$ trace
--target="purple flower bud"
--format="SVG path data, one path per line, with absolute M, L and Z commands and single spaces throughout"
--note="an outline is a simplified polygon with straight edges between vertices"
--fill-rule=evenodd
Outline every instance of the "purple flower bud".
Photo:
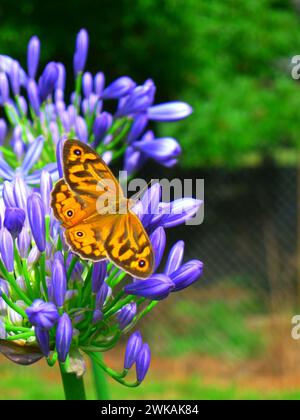
M 111 162 L 113 157 L 113 152 L 111 151 L 107 151 L 103 153 L 102 156 L 103 161 L 108 165 L 110 165 Z
M 27 115 L 28 111 L 28 107 L 26 99 L 22 96 L 19 96 L 19 104 L 22 111 L 24 115 Z
M 125 352 L 124 365 L 124 369 L 130 369 L 136 361 L 138 355 L 142 347 L 142 339 L 141 335 L 139 331 L 137 331 L 131 335 L 127 343 Z
M 84 70 L 88 53 L 89 39 L 87 31 L 85 29 L 81 29 L 77 35 L 76 41 L 75 54 L 74 52 L 73 63 L 74 71 L 75 75 L 76 75 Z
M 70 349 L 72 340 L 73 332 L 72 324 L 70 319 L 68 315 L 65 313 L 59 318 L 58 325 L 56 335 L 56 349 L 58 353 L 58 357 L 60 362 L 65 362 L 66 359 Z
M 67 281 L 66 270 L 62 254 L 58 251 L 55 255 L 54 258 L 52 272 L 52 281 L 53 293 L 54 301 L 58 307 L 62 307 L 64 305 L 67 288 Z
M 32 265 L 36 264 L 40 257 L 40 252 L 37 247 L 38 246 L 33 246 L 28 256 L 27 261 L 29 267 L 34 266 Z
M 61 178 L 64 176 L 63 170 L 62 155 L 63 148 L 64 138 L 62 138 L 58 141 L 56 149 L 56 155 L 57 165 L 60 179 Z
M 96 307 L 102 309 L 103 306 L 106 300 L 109 296 L 111 294 L 111 290 L 105 282 L 104 282 L 98 292 L 96 298 Z
M 168 258 L 165 269 L 165 274 L 169 276 L 181 266 L 182 261 L 184 253 L 184 248 L 185 246 L 184 241 L 178 241 L 171 249 Z
M 170 103 L 165 103 L 153 106 L 147 109 L 147 114 L 149 119 L 159 121 L 175 121 L 183 119 L 189 116 L 194 110 L 186 103 L 182 102 L 168 102 Z
M 108 86 L 102 93 L 101 98 L 104 99 L 117 99 L 122 97 L 128 94 L 136 85 L 136 84 L 131 78 L 124 76 L 117 79 Z
M 40 252 L 44 252 L 46 247 L 45 226 L 45 211 L 43 203 L 40 197 L 37 193 L 33 193 L 28 199 L 27 206 L 27 212 L 32 234 L 38 248 Z
M 17 205 L 15 200 L 13 184 L 12 183 L 8 181 L 4 181 L 3 188 L 3 197 L 4 203 L 6 207 L 17 207 Z
M 23 208 L 21 209 L 26 210 L 27 206 L 27 201 L 28 191 L 26 183 L 25 183 L 23 178 L 19 176 L 17 176 L 15 180 L 14 187 L 14 197 L 16 204 L 15 208 L 16 207 Z
M 117 117 L 121 117 L 127 115 L 131 115 L 137 113 L 145 112 L 150 105 L 152 104 L 153 100 L 153 90 L 154 86 L 153 82 L 148 81 L 142 86 L 138 86 L 133 89 L 120 105 L 116 114 Z
M 163 256 L 166 244 L 166 235 L 164 229 L 160 226 L 152 233 L 150 237 L 150 241 L 151 241 L 155 256 L 155 264 L 154 271 L 156 271 L 160 264 Z
M 132 283 L 125 286 L 124 289 L 125 293 L 143 297 L 153 300 L 161 300 L 167 297 L 174 287 L 174 283 L 170 279 L 169 277 L 163 274 L 155 274 L 145 280 L 138 280 Z
M 14 141 L 13 149 L 15 154 L 18 161 L 21 161 L 23 157 L 25 149 L 25 145 L 21 138 L 16 138 L 15 143 Z
M 141 202 L 143 206 L 143 214 L 142 218 L 143 224 L 146 228 L 148 226 L 153 217 L 153 215 L 155 215 L 159 213 L 159 206 L 161 195 L 161 188 L 159 183 L 156 183 L 148 189 L 141 199 Z
M 78 296 L 78 290 L 68 290 L 66 293 L 65 297 L 65 301 L 67 302 Z
M 20 233 L 17 240 L 20 257 L 24 259 L 27 258 L 31 240 L 30 237 L 30 236 L 26 227 L 24 227 Z
M 50 196 L 52 189 L 53 185 L 52 184 L 52 179 L 48 171 L 43 170 L 41 175 L 40 190 L 41 196 L 44 206 L 46 215 L 50 215 L 51 208 L 50 205 Z
M 83 92 L 85 97 L 88 98 L 93 91 L 93 81 L 92 74 L 89 72 L 85 72 L 83 76 L 82 83 Z
M 7 133 L 7 126 L 6 121 L 2 118 L 0 118 L 0 146 L 1 144 L 2 146 L 5 141 Z
M 17 238 L 23 228 L 25 220 L 25 215 L 26 217 L 24 210 L 14 207 L 9 207 L 11 208 L 6 208 L 5 213 L 4 225 L 6 228 L 11 234 L 13 238 Z
M 50 338 L 49 333 L 48 331 L 44 329 L 39 327 L 35 327 L 35 333 L 38 344 L 41 350 L 45 357 L 48 357 L 50 353 Z
M 42 328 L 46 330 L 50 330 L 56 323 L 59 317 L 59 315 L 56 306 L 51 302 L 45 302 L 40 299 L 38 299 L 33 302 L 31 306 L 26 309 L 26 313 L 28 317 L 30 323 L 36 327 Z
M 105 82 L 105 78 L 104 73 L 100 72 L 99 72 L 95 75 L 94 80 L 94 89 L 95 93 L 99 96 L 101 96 L 102 93 L 104 88 Z
M 40 113 L 40 101 L 38 92 L 38 88 L 36 82 L 32 79 L 30 79 L 27 84 L 27 91 L 29 102 L 32 108 L 36 115 L 39 115 Z
M 175 285 L 174 292 L 181 290 L 188 287 L 198 279 L 201 275 L 203 271 L 203 263 L 198 260 L 191 260 L 182 266 L 172 273 L 170 277 L 172 281 Z
M 112 115 L 107 112 L 103 112 L 103 113 L 96 117 L 93 126 L 93 131 L 95 138 L 95 142 L 97 146 L 99 143 L 103 138 L 107 131 L 111 127 L 113 120 Z
M 141 383 L 144 379 L 148 371 L 150 364 L 151 358 L 151 354 L 149 346 L 146 342 L 142 347 L 136 359 L 136 367 L 137 381 Z
M 128 172 L 129 176 L 133 174 L 141 168 L 145 161 L 145 159 L 141 152 L 135 150 L 132 146 L 128 146 L 125 152 L 124 159 L 124 170 Z
M 148 121 L 148 119 L 146 115 L 144 114 L 140 114 L 135 118 L 127 138 L 128 143 L 132 143 L 134 141 L 138 139 L 143 132 L 147 125 Z
M 119 324 L 121 330 L 125 329 L 125 327 L 129 325 L 134 318 L 137 312 L 137 306 L 135 302 L 133 302 L 126 305 L 117 313 L 117 317 Z
M 175 139 L 171 138 L 159 138 L 161 139 L 147 140 L 143 140 L 135 142 L 132 145 L 138 150 L 146 155 L 146 156 L 155 160 L 164 166 L 169 167 L 175 164 L 178 157 L 181 153 L 181 148 L 179 144 Z
M 49 62 L 46 66 L 39 80 L 39 94 L 41 102 L 43 102 L 53 91 L 55 87 L 58 77 L 59 72 L 58 69 L 57 64 L 54 62 Z
M 1 228 L 0 233 L 0 248 L 1 258 L 8 272 L 10 272 L 10 273 L 14 271 L 14 248 L 13 239 L 9 231 L 5 228 Z
M 107 261 L 103 260 L 105 261 L 101 261 L 94 263 L 92 277 L 92 292 L 96 294 L 97 294 L 102 286 L 106 276 L 107 265 Z
M 27 174 L 36 162 L 38 160 L 43 148 L 44 142 L 44 136 L 40 136 L 35 139 L 35 140 L 30 146 L 27 152 L 22 165 L 22 170 L 23 174 Z
M 160 203 L 165 205 L 162 207 L 162 217 L 160 220 L 161 225 L 166 228 L 173 227 L 180 224 L 184 223 L 195 215 L 199 209 L 203 202 L 199 200 L 191 198 L 185 198 L 181 199 L 177 199 L 170 203 Z
M 58 75 L 56 83 L 55 89 L 62 93 L 62 95 L 60 99 L 63 100 L 63 92 L 65 88 L 66 74 L 65 66 L 61 63 L 56 63 L 56 64 L 58 71 Z
M 6 74 L 2 72 L 0 74 L 0 100 L 2 104 L 7 103 L 9 99 L 9 86 Z
M 1 296 L 3 293 L 7 296 L 9 296 L 9 289 L 7 281 L 0 279 L 0 315 L 4 316 L 8 315 L 7 314 L 8 307 L 6 303 L 1 297 Z
M 76 134 L 81 141 L 87 143 L 88 137 L 88 132 L 86 123 L 84 119 L 80 116 L 79 115 L 76 119 L 75 130 L 76 130 Z
M 40 54 L 40 42 L 37 36 L 33 36 L 30 40 L 28 44 L 27 55 L 27 60 L 28 74 L 30 78 L 34 79 L 35 77 L 39 62 Z
M 19 95 L 20 91 L 20 67 L 19 63 L 15 60 L 14 60 L 11 67 L 10 74 L 10 79 L 12 90 L 14 94 L 15 95 Z
M 21 290 L 26 291 L 26 284 L 23 276 L 18 276 L 16 280 L 16 282 L 18 286 Z
M 4 322 L 3 322 L 1 318 L 0 319 L 0 339 L 6 339 L 7 335 Z
M 49 128 L 51 133 L 52 140 L 56 146 L 59 140 L 60 135 L 58 126 L 56 122 L 55 121 L 51 121 L 49 124 Z
M 95 324 L 102 320 L 103 318 L 103 314 L 101 310 L 97 309 L 93 312 L 93 314 L 92 323 Z

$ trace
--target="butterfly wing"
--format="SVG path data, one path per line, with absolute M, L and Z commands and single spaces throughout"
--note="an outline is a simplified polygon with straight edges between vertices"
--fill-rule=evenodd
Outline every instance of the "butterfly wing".
M 84 199 L 89 199 L 100 200 L 102 193 L 113 198 L 118 202 L 123 196 L 122 190 L 118 182 L 108 167 L 98 154 L 88 145 L 76 140 L 68 140 L 64 143 L 63 152 L 63 166 L 65 179 L 73 192 Z
M 5 357 L 14 362 L 21 365 L 27 366 L 35 363 L 44 357 L 39 348 L 35 346 L 31 345 L 19 345 L 15 343 L 9 342 L 5 340 L 0 340 L 0 351 Z
M 53 210 L 55 217 L 62 222 L 63 226 L 66 227 L 73 226 L 91 216 L 96 214 L 96 204 L 95 200 L 87 199 L 83 199 L 79 196 L 72 192 L 67 184 L 64 179 L 60 179 L 56 184 L 52 191 L 51 196 L 51 206 Z
M 129 212 L 125 214 L 115 214 L 99 215 L 92 217 L 87 221 L 80 223 L 73 227 L 68 228 L 65 233 L 67 242 L 75 253 L 86 259 L 90 259 L 96 261 L 103 258 L 103 253 L 117 266 L 131 275 L 138 278 L 147 278 L 152 274 L 154 266 L 154 256 L 150 240 L 139 219 L 134 213 Z

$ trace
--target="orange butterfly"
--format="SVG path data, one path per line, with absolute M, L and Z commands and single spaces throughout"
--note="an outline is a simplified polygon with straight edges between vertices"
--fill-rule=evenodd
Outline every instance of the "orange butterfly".
M 59 180 L 52 191 L 51 205 L 55 216 L 66 229 L 65 234 L 66 241 L 74 253 L 87 260 L 98 261 L 108 258 L 117 266 L 131 275 L 138 278 L 146 278 L 153 273 L 154 265 L 154 255 L 150 240 L 140 220 L 130 209 L 130 200 L 126 199 L 118 182 L 108 167 L 98 154 L 89 146 L 76 140 L 67 140 L 63 147 L 63 166 L 64 178 Z

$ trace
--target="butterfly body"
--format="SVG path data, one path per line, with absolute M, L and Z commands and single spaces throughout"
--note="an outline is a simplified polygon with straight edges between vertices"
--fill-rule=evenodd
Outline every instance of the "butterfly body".
M 87 260 L 98 261 L 108 258 L 116 265 L 133 276 L 140 278 L 147 278 L 152 273 L 154 265 L 154 257 L 151 243 L 146 232 L 137 216 L 131 210 L 133 202 L 125 197 L 119 183 L 105 163 L 91 147 L 76 140 L 67 140 L 64 145 L 63 152 L 63 164 L 64 178 L 59 180 L 53 189 L 51 204 L 56 218 L 61 221 L 64 228 L 66 241 L 74 253 Z

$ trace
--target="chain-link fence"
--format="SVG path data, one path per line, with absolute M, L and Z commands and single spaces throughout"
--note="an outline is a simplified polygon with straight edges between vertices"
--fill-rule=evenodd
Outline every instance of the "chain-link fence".
M 298 288 L 299 279 L 298 274 L 300 230 L 297 199 L 298 191 L 298 169 L 293 167 L 278 167 L 266 164 L 262 167 L 232 171 L 216 169 L 190 174 L 185 174 L 181 177 L 205 178 L 205 222 L 199 226 L 185 226 L 167 230 L 169 245 L 180 239 L 184 239 L 186 244 L 185 259 L 200 258 L 205 264 L 204 275 L 200 281 L 184 292 L 172 296 L 159 304 L 144 322 L 144 329 L 155 349 L 156 354 L 177 356 L 188 354 L 225 357 L 239 361 L 255 357 L 263 357 L 268 352 L 268 362 L 272 363 L 272 354 L 275 341 L 277 350 L 273 353 L 275 359 L 281 351 L 281 360 L 287 356 L 282 352 L 282 346 L 295 346 L 290 337 L 291 327 L 291 317 L 296 310 L 299 299 Z

